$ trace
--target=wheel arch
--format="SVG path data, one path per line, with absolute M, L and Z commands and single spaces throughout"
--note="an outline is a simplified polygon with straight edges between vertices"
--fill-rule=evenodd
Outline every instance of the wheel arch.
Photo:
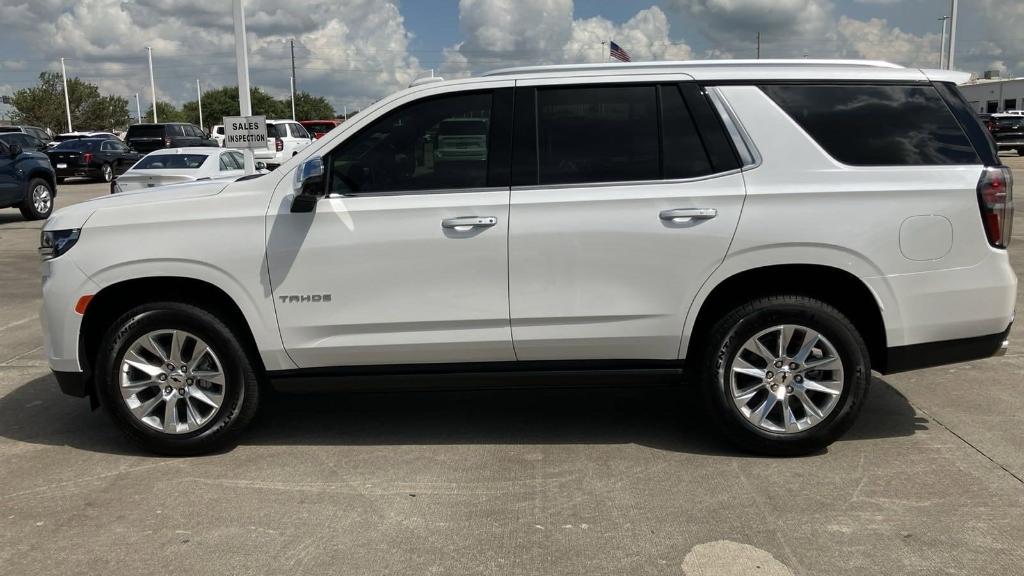
M 145 303 L 165 301 L 185 303 L 196 306 L 215 314 L 237 334 L 244 348 L 254 364 L 254 370 L 262 377 L 266 370 L 254 336 L 253 328 L 239 306 L 229 294 L 212 283 L 194 278 L 178 276 L 152 276 L 125 280 L 108 285 L 92 296 L 84 313 L 79 333 L 79 359 L 87 378 L 87 389 L 91 392 L 97 356 L 101 342 L 106 332 L 116 319 L 129 310 Z
M 50 185 L 54 198 L 57 194 L 57 189 L 55 173 L 42 167 L 36 167 L 28 172 L 25 182 L 27 183 L 35 178 L 42 178 Z
M 851 321 L 860 333 L 868 348 L 873 367 L 883 370 L 887 354 L 887 340 L 882 306 L 877 296 L 865 282 L 850 272 L 830 265 L 801 263 L 797 264 L 776 264 L 744 269 L 726 277 L 705 292 L 702 300 L 691 308 L 680 349 L 684 358 L 697 353 L 703 336 L 715 321 L 735 307 L 754 298 L 776 294 L 791 294 L 812 297 L 835 307 Z M 806 282 L 804 278 L 813 278 L 815 282 Z

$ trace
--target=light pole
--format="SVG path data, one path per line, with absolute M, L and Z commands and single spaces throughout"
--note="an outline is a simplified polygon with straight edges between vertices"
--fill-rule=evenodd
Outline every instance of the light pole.
M 295 90 L 294 77 L 290 77 L 291 95 L 291 107 L 292 117 L 293 121 L 297 119 L 296 115 L 295 94 Z
M 62 56 L 61 62 L 63 81 L 65 105 L 66 105 L 66 113 L 68 129 L 68 132 L 73 132 L 72 126 L 68 91 L 66 70 L 65 65 L 65 60 Z
M 951 18 L 948 16 L 944 16 L 937 19 L 942 22 L 942 29 L 940 38 L 939 55 L 939 63 L 938 65 L 939 69 L 943 69 L 945 62 L 944 54 L 945 52 L 946 41 L 947 21 Z
M 149 73 L 150 77 L 152 101 L 152 115 L 154 124 L 158 122 L 157 109 L 157 99 L 155 89 L 155 85 L 152 58 L 152 48 L 147 46 L 146 48 L 148 55 Z
M 951 14 L 949 40 L 949 45 L 947 61 L 947 69 L 953 69 L 955 60 L 955 55 L 956 35 L 958 20 L 958 0 L 951 0 Z
M 202 109 L 200 81 L 197 77 L 196 81 L 197 91 L 197 95 L 199 114 L 199 124 L 201 129 L 204 129 Z
M 139 124 L 143 123 L 143 117 L 142 119 L 140 100 L 139 93 L 135 93 L 135 98 L 137 109 L 137 116 Z
M 240 115 L 245 117 L 252 115 L 247 54 L 247 43 L 246 38 L 244 9 L 242 0 L 233 0 L 233 12 L 235 39 L 236 58 L 240 111 Z M 246 147 L 243 151 L 244 155 L 245 173 L 249 175 L 255 174 L 255 162 L 252 149 Z

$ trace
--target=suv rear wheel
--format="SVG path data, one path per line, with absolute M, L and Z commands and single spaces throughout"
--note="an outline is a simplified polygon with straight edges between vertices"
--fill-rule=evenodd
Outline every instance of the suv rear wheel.
M 114 421 L 130 439 L 153 452 L 175 455 L 200 454 L 218 449 L 234 438 L 254 416 L 259 398 L 258 380 L 244 347 L 231 329 L 210 313 L 191 305 L 167 302 L 150 304 L 133 309 L 118 319 L 105 336 L 98 359 L 97 386 L 101 402 Z
M 28 191 L 19 209 L 26 220 L 39 220 L 48 218 L 52 212 L 54 193 L 52 187 L 46 180 L 39 178 L 34 178 L 29 182 Z
M 103 181 L 108 183 L 112 180 L 114 175 L 112 166 L 108 163 L 104 163 L 101 168 L 101 177 Z
M 786 295 L 762 298 L 745 304 L 728 313 L 713 326 L 700 360 L 701 387 L 713 419 L 727 437 L 743 449 L 770 455 L 799 455 L 820 451 L 833 442 L 853 424 L 868 390 L 870 379 L 869 357 L 865 344 L 854 326 L 838 310 L 818 300 L 801 296 Z

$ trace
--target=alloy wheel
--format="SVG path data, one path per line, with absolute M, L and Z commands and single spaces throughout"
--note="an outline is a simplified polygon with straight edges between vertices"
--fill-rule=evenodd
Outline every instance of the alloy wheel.
M 209 423 L 219 410 L 225 398 L 226 380 L 222 364 L 214 349 L 198 337 L 183 330 L 168 329 L 149 332 L 135 340 L 127 350 L 121 362 L 119 384 L 121 395 L 130 412 L 137 420 L 154 429 L 170 434 L 183 434 L 195 431 Z
M 108 164 L 104 164 L 102 167 L 102 172 L 104 181 L 109 182 L 113 179 L 113 171 L 112 167 Z
M 735 407 L 751 423 L 760 429 L 776 433 L 793 434 L 811 428 L 823 421 L 836 407 L 844 389 L 844 372 L 843 363 L 835 347 L 825 336 L 807 327 L 794 324 L 783 324 L 763 330 L 751 337 L 737 350 L 728 366 L 729 391 Z
M 52 195 L 48 187 L 42 184 L 37 184 L 32 191 L 32 200 L 33 206 L 36 212 L 41 215 L 44 215 L 48 213 L 52 205 Z

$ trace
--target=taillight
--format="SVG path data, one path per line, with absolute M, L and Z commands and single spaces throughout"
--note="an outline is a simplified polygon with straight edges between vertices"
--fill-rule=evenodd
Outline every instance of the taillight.
M 283 140 L 280 138 L 275 138 L 275 148 L 278 152 L 282 151 L 284 147 Z
M 168 147 L 167 148 L 171 147 L 172 143 L 172 141 L 170 137 L 164 137 L 163 139 L 164 147 Z
M 87 165 L 91 163 L 93 159 L 93 155 L 91 152 L 87 152 L 83 154 L 83 163 Z
M 981 176 L 977 188 L 982 221 L 988 241 L 993 246 L 999 248 L 1007 248 L 1011 238 L 1014 211 L 1013 202 L 1013 183 L 1012 174 L 1009 168 L 1004 166 L 997 167 L 986 167 Z

